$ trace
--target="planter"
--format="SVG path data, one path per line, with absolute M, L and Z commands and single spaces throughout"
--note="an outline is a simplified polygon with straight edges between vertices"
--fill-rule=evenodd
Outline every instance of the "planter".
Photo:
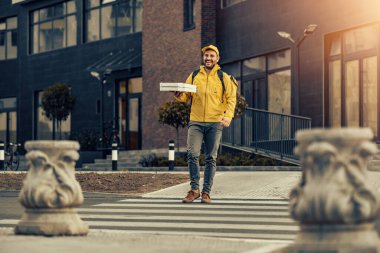
M 88 227 L 79 217 L 74 207 L 80 206 L 83 202 L 83 196 L 81 188 L 75 177 L 75 163 L 79 157 L 78 153 L 79 143 L 72 141 L 30 141 L 25 144 L 27 152 L 26 157 L 29 161 L 30 167 L 25 181 L 19 197 L 21 203 L 26 209 L 15 229 L 16 234 L 31 234 L 52 236 L 57 235 L 84 235 L 88 233 Z

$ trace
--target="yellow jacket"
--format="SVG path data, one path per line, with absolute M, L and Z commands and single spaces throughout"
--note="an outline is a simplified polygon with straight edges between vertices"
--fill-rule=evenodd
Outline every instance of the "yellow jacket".
M 223 87 L 217 72 L 221 68 L 217 63 L 207 76 L 207 73 L 204 66 L 200 66 L 200 70 L 192 82 L 192 74 L 187 78 L 186 83 L 196 85 L 197 89 L 196 93 L 184 92 L 177 100 L 184 102 L 191 100 L 191 108 L 190 119 L 191 121 L 206 122 L 220 122 L 223 117 L 227 118 L 231 121 L 233 117 L 236 103 L 236 94 L 237 84 L 233 82 L 228 74 L 223 73 L 225 87 L 224 96 L 223 93 Z

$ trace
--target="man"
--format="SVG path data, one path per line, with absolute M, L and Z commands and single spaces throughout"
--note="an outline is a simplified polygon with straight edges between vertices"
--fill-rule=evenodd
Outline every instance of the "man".
M 184 203 L 190 203 L 201 196 L 201 203 L 211 203 L 210 193 L 216 169 L 216 164 L 217 154 L 222 134 L 222 129 L 229 126 L 233 117 L 236 101 L 236 93 L 237 85 L 230 76 L 223 72 L 224 88 L 219 77 L 218 71 L 221 67 L 217 64 L 219 60 L 219 51 L 216 46 L 210 45 L 202 48 L 204 65 L 200 66 L 199 71 L 194 78 L 192 74 L 187 78 L 186 83 L 192 84 L 196 85 L 197 89 L 196 93 L 182 92 L 175 92 L 175 96 L 179 101 L 186 102 L 191 101 L 191 109 L 187 140 L 187 155 L 190 178 L 190 184 L 191 188 L 187 195 L 182 201 Z M 199 187 L 200 172 L 199 157 L 203 140 L 205 145 L 205 163 L 204 182 L 201 194 Z

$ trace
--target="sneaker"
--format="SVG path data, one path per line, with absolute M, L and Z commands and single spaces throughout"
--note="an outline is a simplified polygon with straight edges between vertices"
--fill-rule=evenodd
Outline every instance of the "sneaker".
M 204 192 L 202 192 L 202 196 L 201 203 L 211 203 L 211 199 L 209 194 Z
M 184 203 L 191 203 L 196 199 L 200 197 L 200 194 L 199 190 L 190 190 L 187 194 L 187 196 L 181 201 Z

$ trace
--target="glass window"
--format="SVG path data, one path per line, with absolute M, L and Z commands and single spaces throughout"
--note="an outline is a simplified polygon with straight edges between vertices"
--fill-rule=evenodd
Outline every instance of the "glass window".
M 86 37 L 88 42 L 95 41 L 100 39 L 100 25 L 99 27 L 100 21 L 100 14 L 98 10 L 92 10 L 87 13 L 86 25 L 87 29 L 87 37 Z
M 135 8 L 134 23 L 135 21 L 134 28 L 134 32 L 141 32 L 142 30 L 142 17 L 143 7 L 142 0 L 137 0 L 136 3 Z
M 55 5 L 32 11 L 30 15 L 31 25 L 30 34 L 31 40 L 30 50 L 32 54 L 37 53 L 44 52 L 76 45 L 77 43 L 76 34 L 77 30 L 76 7 L 76 1 L 72 0 L 64 2 Z
M 364 58 L 363 61 L 363 120 L 363 125 L 371 128 L 374 133 L 377 133 L 378 128 L 377 125 L 378 118 L 377 99 L 378 89 L 377 91 L 378 84 L 377 86 L 378 81 L 377 74 L 377 56 L 371 56 L 373 57 Z
M 329 117 L 330 125 L 333 127 L 340 127 L 341 125 L 341 70 L 341 62 L 340 60 L 336 60 L 329 63 Z
M 367 26 L 344 31 L 336 32 L 326 36 L 326 65 L 325 69 L 328 74 L 328 78 L 324 89 L 328 92 L 326 110 L 328 113 L 328 125 L 331 127 L 368 127 L 372 129 L 377 139 L 379 135 L 378 122 L 378 72 L 379 24 L 372 24 Z
M 0 110 L 3 109 L 13 109 L 17 108 L 17 99 L 15 98 L 2 98 L 4 99 L 0 99 Z
M 343 41 L 345 53 L 348 54 L 365 50 L 378 48 L 377 47 L 378 43 L 379 32 L 378 31 L 378 26 L 369 26 L 361 28 L 345 32 L 343 35 Z
M 346 125 L 352 127 L 359 127 L 359 60 L 354 60 L 346 63 L 345 70 L 346 81 L 345 85 L 346 117 Z
M 195 28 L 195 0 L 184 0 L 184 30 L 187 30 Z
M 277 52 L 273 54 L 268 55 L 268 70 L 272 70 L 289 66 L 291 65 L 291 51 L 290 49 L 288 50 Z
M 17 33 L 17 25 L 18 27 L 17 17 L 10 17 L 12 18 L 8 18 L 1 20 L 0 21 L 0 60 L 14 59 L 17 58 L 17 42 L 18 38 Z
M 237 63 L 233 63 L 224 65 L 223 66 L 222 70 L 227 73 L 231 75 L 238 80 L 242 79 L 241 78 L 241 69 L 240 71 L 241 62 L 235 62 Z
M 116 24 L 113 16 L 112 15 L 113 11 L 113 6 L 107 6 L 101 9 L 101 37 L 104 39 L 108 38 L 115 37 L 115 24 Z
M 11 98 L 6 98 L 0 99 L 0 140 L 7 142 L 11 142 L 16 143 L 17 141 L 17 98 L 13 97 Z
M 330 56 L 339 55 L 341 54 L 341 39 L 340 37 L 336 37 L 332 40 L 331 45 L 329 56 L 330 54 Z
M 268 109 L 270 112 L 274 112 L 287 114 L 291 114 L 291 70 L 284 70 L 286 71 L 281 71 L 273 73 L 268 76 Z
M 117 13 L 118 34 L 121 35 L 128 34 L 132 33 L 132 15 L 130 6 L 126 3 L 124 3 L 120 5 L 120 6 Z
M 133 93 L 142 93 L 143 89 L 142 82 L 142 78 L 140 77 L 138 78 L 133 78 L 129 79 L 128 87 L 128 91 L 130 94 Z
M 260 56 L 262 57 L 257 57 L 246 60 L 243 61 L 243 76 L 247 76 L 247 75 L 260 73 L 266 71 L 266 57 L 264 56 Z
M 142 0 L 90 0 L 85 1 L 85 41 L 90 42 L 138 32 L 142 31 Z

